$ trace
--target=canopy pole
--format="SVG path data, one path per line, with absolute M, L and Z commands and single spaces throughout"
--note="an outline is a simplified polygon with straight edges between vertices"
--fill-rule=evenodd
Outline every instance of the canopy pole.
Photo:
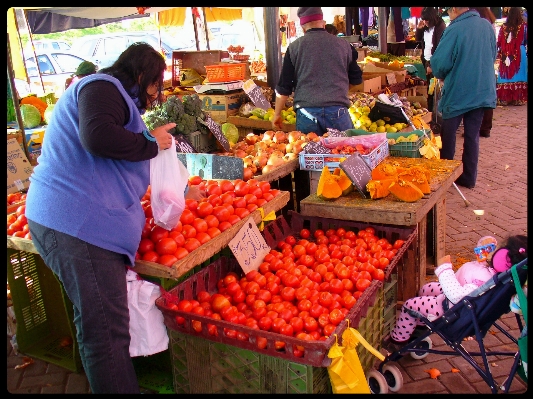
M 200 47 L 199 42 L 197 24 L 196 19 L 197 19 L 196 15 L 195 10 L 196 7 L 191 7 L 191 11 L 193 20 L 193 25 L 195 37 L 195 39 L 197 51 L 200 51 Z
M 265 58 L 267 66 L 267 80 L 268 86 L 274 89 L 280 77 L 282 61 L 281 50 L 279 7 L 263 7 L 263 15 L 266 46 L 265 45 L 266 56 Z
M 205 36 L 206 40 L 207 50 L 210 50 L 210 46 L 209 39 L 207 23 L 205 11 L 205 7 L 202 7 L 203 16 L 204 22 L 204 26 Z
M 9 33 L 7 33 L 7 70 L 12 97 L 18 125 L 21 132 L 22 138 L 22 144 L 25 155 L 29 161 L 30 157 L 22 118 L 17 90 L 15 85 L 13 68 L 11 56 L 10 42 L 9 37 Z
M 33 37 L 30 26 L 27 19 L 26 10 L 23 10 L 23 14 L 25 19 L 26 25 L 28 28 L 28 32 L 31 45 L 31 47 L 34 57 L 35 62 L 39 76 L 40 83 L 44 94 L 46 94 L 43 80 L 42 79 L 42 75 L 37 57 L 33 41 Z M 24 63 L 25 69 L 26 67 L 26 60 L 24 56 L 24 51 L 23 54 Z M 30 80 L 26 69 L 26 73 L 28 81 L 29 84 Z M 17 31 L 18 29 L 18 24 L 17 26 Z M 16 23 L 16 19 L 15 17 L 15 21 Z

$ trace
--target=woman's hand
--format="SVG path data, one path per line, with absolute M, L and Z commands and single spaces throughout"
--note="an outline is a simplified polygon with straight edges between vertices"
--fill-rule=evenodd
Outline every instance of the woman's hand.
M 424 28 L 426 26 L 424 20 L 420 19 L 418 23 L 417 28 L 420 29 Z
M 273 115 L 272 124 L 273 130 L 281 130 L 283 121 L 281 115 L 277 114 L 275 114 Z
M 186 199 L 192 199 L 198 201 L 199 201 L 207 196 L 205 190 L 201 190 L 198 186 L 199 185 L 189 185 L 189 188 L 186 195 L 185 196 Z
M 172 141 L 172 135 L 168 131 L 176 126 L 176 123 L 170 123 L 156 128 L 150 132 L 152 136 L 156 139 L 158 146 L 159 150 L 164 150 L 170 148 Z

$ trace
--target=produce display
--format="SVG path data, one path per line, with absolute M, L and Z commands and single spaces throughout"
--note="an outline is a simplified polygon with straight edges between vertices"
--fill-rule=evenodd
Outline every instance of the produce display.
M 148 110 L 142 117 L 149 130 L 153 130 L 155 128 L 173 122 L 177 126 L 169 131 L 172 135 L 182 134 L 188 135 L 196 131 L 199 131 L 207 134 L 209 131 L 208 127 L 201 121 L 205 121 L 205 114 L 202 110 L 202 102 L 197 94 L 184 95 L 182 99 L 175 95 L 168 96 L 165 101 Z
M 406 241 L 399 239 L 391 243 L 385 238 L 378 238 L 373 227 L 369 226 L 356 232 L 342 227 L 310 230 L 305 228 L 278 241 L 277 246 L 269 251 L 258 268 L 245 274 L 231 271 L 220 277 L 214 290 L 198 290 L 194 296 L 181 298 L 172 295 L 172 291 L 164 295 L 163 307 L 176 312 L 175 321 L 177 326 L 185 326 L 189 319 L 193 330 L 198 333 L 203 331 L 202 322 L 207 323 L 207 333 L 215 338 L 223 333 L 226 338 L 247 342 L 251 339 L 253 330 L 279 334 L 275 344 L 275 351 L 285 352 L 287 337 L 301 339 L 302 345 L 292 345 L 292 356 L 302 358 L 305 354 L 304 342 L 315 341 L 325 341 L 330 337 L 374 281 L 384 281 L 386 271 Z M 254 335 L 253 343 L 258 350 L 266 350 L 267 338 L 261 335 Z M 248 329 L 232 330 L 231 324 L 244 326 Z M 217 328 L 218 321 L 227 322 L 222 329 Z
M 31 235 L 29 231 L 29 228 L 25 214 L 26 204 L 17 207 L 14 213 L 7 214 L 7 235 L 10 236 L 31 239 Z
M 420 165 L 415 165 L 408 167 L 404 167 L 386 162 L 382 162 L 375 168 L 371 171 L 371 180 L 367 183 L 366 187 L 372 199 L 384 198 L 390 194 L 393 194 L 398 199 L 405 202 L 414 202 L 419 200 L 426 194 L 431 194 L 430 181 L 430 171 Z
M 328 166 L 325 165 L 321 173 L 317 187 L 317 196 L 322 199 L 327 200 L 338 198 L 343 195 L 346 195 L 353 191 L 354 187 L 350 179 L 341 168 L 336 168 L 334 169 L 333 173 L 330 172 Z
M 320 139 L 316 133 L 311 133 L 305 134 L 298 131 L 287 132 L 268 130 L 261 134 L 250 133 L 242 140 L 231 146 L 230 152 L 218 154 L 220 155 L 235 156 L 243 159 L 244 167 L 244 179 L 245 181 L 257 174 L 266 174 L 290 161 L 297 159 L 298 155 L 309 141 Z
M 20 109 L 24 128 L 31 129 L 48 123 L 52 111 L 57 100 L 53 92 L 46 95 L 47 96 L 39 97 L 32 94 L 22 98 L 20 101 Z
M 145 212 L 146 220 L 135 259 L 157 263 L 170 267 L 176 262 L 223 232 L 246 217 L 272 199 L 280 192 L 276 189 L 271 189 L 269 182 L 259 182 L 252 179 L 247 181 L 241 180 L 204 180 L 199 176 L 190 176 L 188 185 L 196 185 L 205 190 L 208 196 L 200 201 L 185 199 L 185 208 L 177 225 L 169 231 L 155 224 L 153 218 L 150 199 L 150 187 L 142 199 L 141 203 Z

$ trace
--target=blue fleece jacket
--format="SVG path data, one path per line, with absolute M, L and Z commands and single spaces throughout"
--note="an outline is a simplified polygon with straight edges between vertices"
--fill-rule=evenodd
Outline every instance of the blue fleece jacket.
M 478 11 L 468 11 L 455 18 L 444 31 L 440 41 L 431 58 L 431 67 L 434 76 L 444 81 L 442 96 L 438 104 L 438 109 L 444 119 L 452 118 L 474 109 L 486 107 L 491 108 L 496 108 L 496 78 L 494 64 L 497 55 L 496 40 L 492 25 L 485 19 L 480 17 Z
M 119 253 L 125 254 L 133 265 L 145 220 L 145 216 L 140 201 L 147 189 L 150 179 L 150 160 L 135 162 L 99 157 L 91 154 L 82 146 L 79 136 L 79 119 L 77 101 L 81 88 L 95 80 L 102 79 L 113 83 L 119 90 L 128 106 L 130 118 L 124 127 L 129 130 L 140 134 L 146 127 L 135 104 L 118 80 L 106 74 L 93 74 L 77 82 L 62 95 L 56 104 L 52 118 L 47 128 L 38 165 L 34 169 L 30 182 L 26 205 L 26 214 L 27 218 L 50 228 L 79 238 L 93 245 Z

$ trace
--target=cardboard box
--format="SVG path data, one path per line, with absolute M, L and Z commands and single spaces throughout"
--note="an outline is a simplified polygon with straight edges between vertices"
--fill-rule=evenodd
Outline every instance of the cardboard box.
M 45 133 L 45 128 L 37 128 L 35 129 L 29 129 L 25 131 L 26 135 L 26 141 L 31 165 L 35 166 L 38 164 L 37 159 L 40 155 Z
M 238 111 L 241 105 L 241 101 L 244 94 L 244 90 L 238 90 L 233 92 L 219 95 L 217 94 L 199 94 L 199 97 L 202 101 L 202 110 L 210 115 L 213 120 L 219 123 L 225 123 L 228 116 L 234 116 L 238 114 Z
M 29 187 L 29 178 L 33 171 L 33 168 L 16 139 L 14 138 L 7 141 L 7 194 L 12 193 L 26 189 Z
M 401 83 L 405 81 L 405 76 L 401 73 L 399 73 L 395 71 L 388 71 L 386 72 L 363 72 L 363 77 L 364 79 L 368 79 L 376 77 L 380 77 L 380 81 L 381 87 L 389 86 L 390 85 L 389 81 L 391 80 L 391 75 L 393 76 L 396 81 L 395 83 Z
M 362 83 L 358 85 L 353 88 L 351 88 L 349 92 L 356 92 L 375 93 L 381 90 L 381 79 L 378 75 L 378 77 L 373 77 L 369 79 L 364 79 Z

